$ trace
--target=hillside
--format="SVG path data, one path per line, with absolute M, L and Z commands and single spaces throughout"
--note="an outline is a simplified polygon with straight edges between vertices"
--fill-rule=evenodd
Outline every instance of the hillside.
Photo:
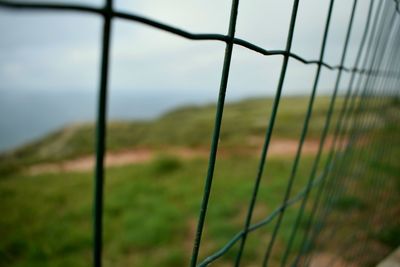
M 212 130 L 215 111 L 215 104 L 181 107 L 171 111 L 152 121 L 112 121 L 108 123 L 107 136 L 107 148 L 110 152 L 130 149 L 160 149 L 181 147 L 200 148 L 208 149 Z M 71 125 L 50 134 L 37 141 L 6 153 L 0 156 L 0 173 L 8 173 L 16 170 L 23 166 L 46 162 L 56 162 L 91 154 L 94 150 L 94 127 L 93 123 Z M 220 140 L 222 147 L 239 150 L 249 148 L 257 148 L 261 146 L 270 114 L 273 100 L 268 98 L 260 98 L 256 99 L 249 99 L 226 104 L 224 115 Z M 282 99 L 275 127 L 274 135 L 278 138 L 298 139 L 304 119 L 308 99 L 304 97 L 293 97 Z M 320 97 L 316 100 L 308 137 L 317 139 L 323 126 L 330 99 L 326 97 Z M 339 97 L 336 107 L 340 107 L 341 100 Z

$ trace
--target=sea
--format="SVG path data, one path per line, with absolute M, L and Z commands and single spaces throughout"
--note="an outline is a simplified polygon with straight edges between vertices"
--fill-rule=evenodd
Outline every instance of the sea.
M 46 135 L 70 124 L 95 121 L 97 105 L 97 93 L 85 90 L 0 90 L 0 154 L 41 138 Z M 107 116 L 108 120 L 150 120 L 155 118 L 170 110 L 186 105 L 200 105 L 215 102 L 218 96 L 218 91 L 213 94 L 197 92 L 198 93 L 169 90 L 167 91 L 157 90 L 144 90 L 139 93 L 126 90 L 122 90 L 109 93 L 108 101 Z

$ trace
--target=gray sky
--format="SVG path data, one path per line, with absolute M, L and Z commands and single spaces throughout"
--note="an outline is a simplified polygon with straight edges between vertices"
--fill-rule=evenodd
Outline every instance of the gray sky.
M 101 30 L 101 19 L 94 15 L 63 13 L 25 12 L 11 12 L 0 9 L 0 70 L 1 90 L 96 90 L 98 85 Z M 112 51 L 110 87 L 112 91 L 134 90 L 137 94 L 170 90 L 176 92 L 196 92 L 214 99 L 218 90 L 224 51 L 224 43 L 211 41 L 191 41 L 139 24 L 116 19 L 113 23 L 112 34 Z M 168 0 L 147 0 L 125 1 L 114 1 L 117 9 L 143 15 L 194 33 L 227 33 L 229 18 L 230 0 Z M 268 49 L 284 49 L 292 4 L 292 0 L 249 0 L 240 2 L 236 36 L 242 38 Z M 261 94 L 273 94 L 276 87 L 282 56 L 266 57 L 240 47 L 234 47 L 231 72 L 227 98 Z M 329 1 L 313 0 L 301 0 L 300 4 L 292 51 L 308 59 L 317 59 Z M 346 0 L 336 0 L 335 4 L 325 60 L 332 65 L 339 62 L 352 1 Z M 316 66 L 306 66 L 291 59 L 284 91 L 290 93 L 309 93 Z M 348 64 L 352 64 L 364 25 L 369 1 L 361 0 L 357 8 L 354 32 L 350 47 Z M 321 82 L 322 91 L 332 85 L 336 72 L 324 71 Z M 101 5 L 103 1 L 87 0 L 85 1 L 68 1 L 78 3 L 86 2 L 91 5 Z

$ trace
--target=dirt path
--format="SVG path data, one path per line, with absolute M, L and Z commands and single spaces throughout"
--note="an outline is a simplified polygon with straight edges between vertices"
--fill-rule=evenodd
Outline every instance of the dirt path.
M 136 149 L 114 152 L 110 152 L 106 153 L 105 162 L 106 167 L 129 165 L 130 164 L 141 163 L 151 161 L 156 156 L 162 154 L 188 159 L 199 157 L 205 157 L 208 155 L 206 150 L 196 149 L 177 148 L 175 149 L 169 149 L 160 151 L 156 151 L 148 149 Z M 28 172 L 34 175 L 44 173 L 48 173 L 76 171 L 86 171 L 94 169 L 95 159 L 93 155 L 90 155 L 71 160 L 63 161 L 59 163 L 47 163 L 35 165 L 29 168 Z
M 107 167 L 120 166 L 151 161 L 153 159 L 158 155 L 163 154 L 178 157 L 183 159 L 202 158 L 208 157 L 209 153 L 207 149 L 191 148 L 169 148 L 162 150 L 136 149 L 114 152 L 107 152 L 105 160 L 105 164 Z M 59 163 L 45 163 L 32 166 L 28 169 L 28 173 L 35 175 L 43 173 L 50 173 L 76 171 L 88 171 L 93 170 L 95 161 L 93 155 L 85 156 L 71 160 L 64 161 Z M 277 140 L 273 140 L 270 144 L 268 154 L 270 156 L 288 156 L 295 155 L 298 147 L 298 141 L 289 139 L 281 139 Z M 314 154 L 318 151 L 319 142 L 314 140 L 309 140 L 304 143 L 302 153 L 307 155 Z M 222 149 L 218 151 L 224 156 L 229 156 L 229 154 L 238 153 Z M 255 155 L 259 155 L 259 149 L 254 149 L 249 152 Z M 324 146 L 327 147 L 331 145 L 331 140 L 329 138 Z
M 350 264 L 342 259 L 336 255 L 327 253 L 317 253 L 313 255 L 313 256 L 309 266 L 312 267 L 321 267 L 325 266 L 336 267 L 355 267 L 354 265 Z

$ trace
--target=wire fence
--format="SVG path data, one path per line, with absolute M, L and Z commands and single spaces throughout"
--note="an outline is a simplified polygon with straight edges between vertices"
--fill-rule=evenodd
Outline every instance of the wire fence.
M 247 238 L 250 234 L 267 225 L 272 227 L 271 237 L 265 249 L 265 254 L 262 265 L 268 266 L 286 210 L 295 204 L 299 204 L 288 242 L 280 259 L 282 266 L 310 265 L 316 246 L 327 243 L 349 222 L 350 214 L 338 215 L 335 211 L 335 202 L 340 196 L 357 194 L 357 182 L 351 177 L 358 176 L 371 181 L 367 195 L 376 201 L 382 201 L 382 207 L 388 203 L 382 180 L 382 175 L 378 173 L 372 174 L 366 171 L 360 174 L 361 162 L 381 159 L 394 148 L 396 133 L 392 134 L 393 140 L 383 143 L 372 142 L 377 135 L 376 131 L 383 128 L 382 123 L 386 126 L 399 124 L 400 120 L 393 108 L 398 108 L 400 65 L 400 19 L 399 0 L 369 0 L 368 12 L 364 14 L 366 23 L 359 30 L 353 27 L 355 14 L 362 11 L 357 3 L 361 0 L 351 0 L 352 8 L 349 17 L 339 65 L 331 65 L 324 60 L 334 4 L 334 0 L 330 0 L 318 59 L 310 60 L 291 52 L 298 9 L 301 4 L 299 0 L 293 0 L 292 8 L 285 50 L 269 50 L 235 36 L 239 5 L 239 0 L 233 0 L 230 13 L 228 34 L 201 34 L 193 33 L 141 16 L 114 10 L 112 0 L 107 0 L 103 8 L 98 8 L 82 5 L 62 4 L 34 1 L 0 1 L 0 6 L 4 8 L 92 13 L 103 17 L 101 71 L 97 117 L 96 160 L 94 187 L 93 252 L 93 266 L 102 266 L 102 228 L 105 142 L 106 136 L 106 117 L 111 24 L 114 18 L 140 23 L 184 38 L 196 41 L 204 40 L 224 42 L 226 46 L 208 165 L 207 171 L 190 266 L 206 266 L 212 263 L 230 251 L 234 245 L 238 245 L 235 261 L 235 267 L 240 265 Z M 230 70 L 232 52 L 235 46 L 240 46 L 265 56 L 282 56 L 283 60 L 272 108 L 266 131 L 253 188 L 242 230 L 235 235 L 222 247 L 204 259 L 199 259 L 199 254 L 215 169 L 225 98 Z M 267 156 L 278 112 L 289 60 L 295 60 L 304 64 L 315 65 L 316 69 L 301 133 L 285 191 L 282 197 L 281 205 L 259 222 L 252 223 L 253 216 L 262 177 L 268 166 Z M 322 68 L 336 72 L 336 82 L 331 86 L 331 95 L 323 129 L 319 140 L 318 151 L 313 162 L 307 182 L 299 193 L 292 197 L 292 190 L 299 166 L 303 148 L 307 135 L 319 84 Z M 354 62 L 350 67 L 344 65 L 348 56 L 349 43 L 355 31 L 363 32 Z M 346 88 L 336 123 L 331 122 L 337 102 L 339 86 Z M 345 253 L 354 243 L 358 233 L 353 233 L 340 243 L 340 252 Z M 322 160 L 324 148 L 329 131 L 333 131 L 333 138 L 326 160 Z M 353 259 L 368 250 L 365 245 L 357 250 L 351 250 Z M 367 228 L 373 226 L 375 213 L 371 211 L 371 219 L 365 223 Z M 294 253 L 294 242 L 297 237 L 300 241 L 300 249 Z M 348 84 L 344 84 L 342 76 L 346 71 L 350 76 Z M 361 152 L 357 145 L 360 141 L 366 144 Z M 333 264 L 337 258 L 333 258 L 329 264 Z M 300 232 L 300 224 L 305 230 Z M 306 209 L 310 215 L 305 217 Z M 320 172 L 321 161 L 324 165 Z M 327 229 L 326 225 L 334 225 Z

